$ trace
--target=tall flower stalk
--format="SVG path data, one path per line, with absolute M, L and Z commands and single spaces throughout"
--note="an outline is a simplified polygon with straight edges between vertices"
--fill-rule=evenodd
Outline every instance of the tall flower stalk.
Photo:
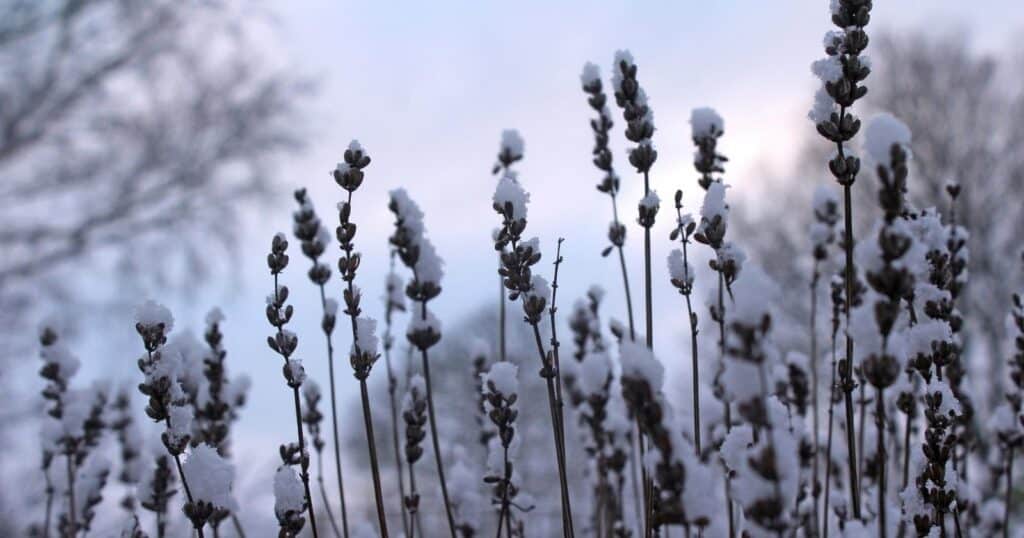
M 426 236 L 422 212 L 402 188 L 390 192 L 389 208 L 395 216 L 395 229 L 390 241 L 404 265 L 412 271 L 412 279 L 406 287 L 406 296 L 415 304 L 406 335 L 411 345 L 419 350 L 425 383 L 427 407 L 433 449 L 449 530 L 452 537 L 456 537 L 456 526 L 443 465 L 434 406 L 429 357 L 429 349 L 441 340 L 441 323 L 428 309 L 428 302 L 442 293 L 441 280 L 444 274 L 443 263 L 434 246 Z M 506 177 L 499 181 L 512 181 Z
M 598 190 L 609 195 L 612 208 L 612 219 L 608 231 L 608 239 L 611 244 L 602 251 L 602 257 L 608 256 L 613 248 L 617 250 L 625 298 L 630 340 L 636 340 L 631 292 L 624 251 L 624 244 L 626 236 L 626 227 L 619 221 L 617 200 L 620 189 L 620 180 L 613 167 L 613 156 L 609 147 L 610 132 L 614 124 L 607 104 L 608 98 L 603 89 L 599 66 L 588 62 L 584 66 L 581 76 L 583 91 L 588 95 L 587 104 L 597 113 L 597 117 L 590 120 L 590 126 L 594 134 L 593 164 L 605 174 L 597 186 Z
M 307 380 L 304 384 L 302 393 L 305 403 L 305 409 L 303 415 L 303 421 L 306 425 L 312 444 L 317 455 L 317 481 L 321 496 L 331 527 L 336 538 L 340 538 L 342 535 L 337 523 L 328 498 L 323 476 L 323 451 L 325 443 L 321 435 L 321 423 L 324 418 L 318 407 L 322 396 L 319 385 L 314 380 Z
M 810 313 L 810 357 L 812 418 L 811 422 L 813 431 L 812 493 L 814 500 L 813 522 L 815 530 L 820 528 L 819 501 L 821 490 L 818 486 L 819 482 L 819 462 L 821 454 L 819 429 L 820 419 L 820 406 L 819 402 L 820 382 L 818 365 L 820 361 L 820 354 L 818 344 L 818 304 L 819 288 L 822 272 L 822 265 L 829 261 L 831 247 L 835 242 L 835 229 L 839 219 L 838 208 L 838 201 L 828 188 L 821 186 L 815 191 L 813 201 L 813 221 L 810 228 L 810 237 L 812 245 L 812 271 L 810 285 L 811 300 Z M 831 431 L 831 396 L 833 379 L 830 383 L 829 431 Z M 831 458 L 831 444 L 828 451 L 826 462 Z
M 309 481 L 309 457 L 303 429 L 300 394 L 300 390 L 306 376 L 301 361 L 292 357 L 298 343 L 298 337 L 292 332 L 285 329 L 285 325 L 290 321 L 294 311 L 291 305 L 286 304 L 289 294 L 288 287 L 279 284 L 279 276 L 288 265 L 289 259 L 287 252 L 288 243 L 283 233 L 278 233 L 272 240 L 271 251 L 267 258 L 268 266 L 273 276 L 274 292 L 268 299 L 266 315 L 269 322 L 277 332 L 272 336 L 268 336 L 267 341 L 270 348 L 282 357 L 283 361 L 282 371 L 287 385 L 292 390 L 295 416 L 297 443 L 294 459 L 300 468 L 300 477 L 303 486 L 306 511 L 314 538 L 319 537 Z
M 860 168 L 860 160 L 854 155 L 848 155 L 845 146 L 859 131 L 860 121 L 849 110 L 855 102 L 867 93 L 867 88 L 861 84 L 870 72 L 869 62 L 859 56 L 868 46 L 868 37 L 864 29 L 870 20 L 871 0 L 838 0 L 832 4 L 832 22 L 841 30 L 828 32 L 824 40 L 826 57 L 814 63 L 812 69 L 823 82 L 815 97 L 815 104 L 809 116 L 821 136 L 835 144 L 836 152 L 829 162 L 829 170 L 843 190 L 844 214 L 844 233 L 842 245 L 845 251 L 845 290 L 844 313 L 848 329 L 854 282 L 852 195 L 852 188 Z M 839 363 L 840 384 L 844 394 L 847 428 L 847 445 L 852 509 L 855 518 L 861 518 L 859 482 L 854 426 L 852 393 L 855 387 L 853 376 L 854 340 L 847 329 L 844 360 Z
M 644 179 L 644 196 L 640 203 L 641 208 L 640 223 L 644 231 L 646 342 L 648 348 L 653 349 L 653 301 L 651 263 L 651 229 L 657 209 L 657 196 L 650 187 L 650 170 L 658 156 L 651 140 L 655 129 L 653 121 L 653 112 L 649 107 L 647 95 L 637 80 L 637 67 L 629 51 L 617 51 L 614 60 L 614 73 L 612 81 L 616 102 L 623 111 L 623 117 L 626 122 L 625 137 L 637 145 L 629 151 L 629 162 Z
M 402 280 L 394 271 L 394 262 L 395 254 L 393 250 L 389 257 L 389 271 L 386 279 L 384 300 L 385 304 L 385 328 L 382 344 L 384 350 L 385 364 L 388 377 L 388 392 L 391 415 L 392 439 L 399 493 L 402 498 L 401 509 L 403 528 L 406 535 L 410 535 L 411 530 L 407 515 L 404 499 L 406 489 L 404 481 L 402 459 L 399 443 L 398 381 L 391 354 L 394 344 L 392 332 L 393 318 L 396 312 L 402 312 L 406 311 L 404 296 L 404 284 Z
M 499 175 L 499 180 L 506 177 L 516 181 L 517 173 L 511 168 L 512 164 L 523 159 L 525 145 L 522 136 L 515 129 L 507 129 L 502 132 L 502 136 L 496 163 L 492 170 L 492 174 Z M 499 276 L 499 323 L 498 340 L 499 360 L 503 362 L 507 360 L 507 307 L 504 286 Z M 499 269 L 501 262 L 499 253 Z
M 345 192 L 346 199 L 338 204 L 339 224 L 335 232 L 341 251 L 338 261 L 338 271 L 345 285 L 343 296 L 345 307 L 344 313 L 350 318 L 352 341 L 350 352 L 350 361 L 355 378 L 359 381 L 361 402 L 371 464 L 371 471 L 380 535 L 388 537 L 387 522 L 384 506 L 376 444 L 373 428 L 372 415 L 366 379 L 379 356 L 378 349 L 378 339 L 375 334 L 376 320 L 361 317 L 361 291 L 353 284 L 362 258 L 354 249 L 354 240 L 358 227 L 351 219 L 353 193 L 361 186 L 365 176 L 363 171 L 371 162 L 370 156 L 357 141 L 353 140 L 343 155 L 344 161 L 338 164 L 332 175 L 336 182 Z
M 332 336 L 336 324 L 337 302 L 333 299 L 327 297 L 325 287 L 331 276 L 331 270 L 328 264 L 320 262 L 320 257 L 324 254 L 330 235 L 318 216 L 305 189 L 299 189 L 293 194 L 300 208 L 293 213 L 293 233 L 301 243 L 302 253 L 311 260 L 312 265 L 307 274 L 312 283 L 319 288 L 322 315 L 321 328 L 324 334 L 326 343 L 335 467 L 340 503 L 342 529 L 345 537 L 348 538 L 348 520 L 342 469 L 341 464 L 335 375 L 334 368 L 334 348 Z
M 427 423 L 427 408 L 425 382 L 423 376 L 417 375 L 410 380 L 402 405 L 402 417 L 405 423 L 405 441 L 404 452 L 409 474 L 409 491 L 408 495 L 403 494 L 404 507 L 408 512 L 411 521 L 409 538 L 415 538 L 415 533 L 419 520 L 419 504 L 420 498 L 417 488 L 415 469 L 415 465 L 424 452 L 421 444 L 426 435 L 425 427 Z
M 546 381 L 558 471 L 562 506 L 563 536 L 574 537 L 571 506 L 566 469 L 563 430 L 558 393 L 560 389 L 556 389 L 557 367 L 555 350 L 546 350 L 541 337 L 540 328 L 544 311 L 553 295 L 545 279 L 533 274 L 532 267 L 541 260 L 538 240 L 534 238 L 524 242 L 522 235 L 527 225 L 527 206 L 529 196 L 519 183 L 505 177 L 499 183 L 493 199 L 493 208 L 502 218 L 502 224 L 495 238 L 495 250 L 501 252 L 502 266 L 499 272 L 511 301 L 520 300 L 524 310 L 524 321 L 532 327 L 538 353 L 542 366 L 540 374 Z
M 685 299 L 688 320 L 690 325 L 691 346 L 692 406 L 693 411 L 694 449 L 699 458 L 701 453 L 701 421 L 699 388 L 698 319 L 693 309 L 691 298 L 695 279 L 694 269 L 689 260 L 688 247 L 697 225 L 691 214 L 682 214 L 682 190 L 677 190 L 675 195 L 676 227 L 670 235 L 670 240 L 680 240 L 681 249 L 675 249 L 670 252 L 668 259 L 668 266 L 671 283 Z

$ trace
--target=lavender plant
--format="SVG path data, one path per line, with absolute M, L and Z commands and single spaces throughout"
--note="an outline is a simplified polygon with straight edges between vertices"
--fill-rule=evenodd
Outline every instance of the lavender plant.
M 325 289 L 331 275 L 330 265 L 320 262 L 330 238 L 330 234 L 319 218 L 305 189 L 297 189 L 293 195 L 300 208 L 293 213 L 293 234 L 301 243 L 302 252 L 313 263 L 307 274 L 311 282 L 319 288 L 322 313 L 321 327 L 326 340 L 332 428 L 336 477 L 339 493 L 342 528 L 346 537 L 348 536 L 348 520 L 342 468 L 341 464 L 337 407 L 336 384 L 334 370 L 334 347 L 332 338 L 337 318 L 337 301 L 332 298 L 328 298 Z M 325 494 L 324 504 L 330 509 Z M 317 479 L 322 482 L 322 476 Z
M 613 248 L 617 249 L 625 299 L 630 339 L 636 340 L 631 294 L 624 251 L 626 228 L 620 221 L 618 215 L 618 196 L 620 189 L 620 179 L 614 169 L 612 152 L 609 147 L 610 132 L 614 124 L 607 103 L 607 95 L 604 91 L 600 75 L 600 68 L 595 64 L 589 62 L 584 65 L 580 79 L 584 92 L 588 95 L 587 104 L 597 113 L 597 117 L 590 120 L 590 126 L 594 136 L 593 163 L 605 175 L 597 185 L 598 190 L 609 195 L 612 207 L 612 219 L 608 231 L 609 246 L 602 251 L 602 256 L 607 257 Z
M 269 322 L 276 330 L 275 335 L 267 337 L 268 346 L 283 359 L 282 371 L 286 384 L 293 392 L 297 445 L 290 447 L 283 445 L 280 450 L 283 459 L 287 465 L 298 465 L 304 493 L 303 506 L 308 515 L 312 532 L 316 538 L 318 533 L 309 482 L 309 457 L 303 430 L 300 397 L 300 389 L 306 377 L 301 361 L 292 357 L 299 341 L 296 334 L 284 328 L 291 319 L 294 311 L 292 306 L 286 303 L 289 293 L 287 286 L 279 285 L 279 275 L 288 266 L 289 258 L 286 252 L 288 243 L 283 233 L 278 233 L 273 237 L 267 263 L 273 277 L 274 291 L 267 299 L 266 315 Z M 282 523 L 282 532 L 286 527 Z
M 406 336 L 412 346 L 419 350 L 425 383 L 428 415 L 433 448 L 450 534 L 454 538 L 456 534 L 455 521 L 449 496 L 440 447 L 430 372 L 429 349 L 441 340 L 441 323 L 428 308 L 428 302 L 441 294 L 441 280 L 444 274 L 443 263 L 434 246 L 426 236 L 422 212 L 402 188 L 390 192 L 389 210 L 395 215 L 395 231 L 389 240 L 405 266 L 411 270 L 413 278 L 406 287 L 406 296 L 417 305 L 419 312 L 414 314 L 408 325 Z M 513 181 L 507 175 L 499 181 Z
M 837 150 L 827 166 L 843 190 L 844 210 L 844 233 L 842 245 L 845 251 L 845 289 L 844 314 L 847 327 L 850 323 L 850 308 L 854 291 L 852 188 L 860 168 L 860 160 L 854 155 L 848 155 L 845 145 L 859 132 L 860 120 L 848 110 L 867 93 L 867 88 L 862 84 L 870 72 L 870 62 L 860 56 L 870 41 L 864 29 L 870 21 L 871 0 L 839 0 L 831 4 L 832 22 L 841 30 L 828 32 L 824 39 L 826 57 L 812 64 L 812 70 L 824 84 L 815 95 L 815 104 L 808 116 L 821 136 L 835 144 Z M 844 359 L 838 364 L 846 412 L 850 495 L 854 518 L 861 517 L 859 482 L 853 424 L 853 365 L 854 341 L 847 331 Z

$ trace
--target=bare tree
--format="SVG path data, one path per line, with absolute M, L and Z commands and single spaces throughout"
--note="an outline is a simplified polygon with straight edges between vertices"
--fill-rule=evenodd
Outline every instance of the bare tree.
M 1024 99 L 1020 75 L 1013 62 L 973 51 L 965 35 L 916 34 L 885 35 L 873 41 L 870 48 L 877 67 L 867 101 L 870 109 L 889 111 L 907 123 L 913 133 L 913 159 L 909 198 L 917 207 L 937 207 L 948 220 L 951 208 L 944 186 L 953 180 L 962 186 L 955 219 L 969 230 L 969 280 L 959 305 L 974 324 L 966 328 L 967 357 L 988 357 L 987 363 L 971 368 L 977 373 L 988 372 L 995 387 L 1002 387 L 1006 329 L 1004 324 L 1012 292 L 1021 284 L 1019 254 L 1014 245 L 1024 224 L 1024 214 L 1010 200 L 1020 200 L 1024 187 Z M 744 223 L 745 245 L 788 286 L 807 285 L 810 245 L 806 230 L 812 214 L 793 214 L 789 204 L 762 204 L 759 216 Z M 815 181 L 826 173 L 813 163 L 826 162 L 821 156 L 829 150 L 814 140 L 808 143 L 792 181 L 774 181 L 765 186 L 767 196 L 781 200 L 809 199 Z M 873 218 L 874 176 L 868 173 L 855 186 L 861 210 L 853 214 Z M 807 303 L 793 302 L 785 307 L 795 319 L 807 319 Z M 1001 400 L 1000 390 L 986 393 L 989 404 Z M 774 226 L 757 225 L 769 218 Z M 813 137 L 812 128 L 808 125 L 809 140 Z
M 226 1 L 182 2 L 174 0 L 0 0 L 0 149 L 0 325 L 10 329 L 31 318 L 30 309 L 48 299 L 75 302 L 81 282 L 70 276 L 87 268 L 120 275 L 120 285 L 127 286 L 145 279 L 179 284 L 185 275 L 201 275 L 210 268 L 209 249 L 230 249 L 239 205 L 272 192 L 275 161 L 282 153 L 299 145 L 295 101 L 309 85 L 268 63 L 269 50 L 253 33 L 266 19 L 265 15 Z M 9 354 L 16 343 L 4 342 L 0 355 Z

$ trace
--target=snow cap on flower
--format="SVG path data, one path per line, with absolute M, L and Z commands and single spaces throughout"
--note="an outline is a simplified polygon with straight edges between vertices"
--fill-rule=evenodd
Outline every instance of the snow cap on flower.
M 595 64 L 589 61 L 584 64 L 582 72 L 580 76 L 581 84 L 585 87 L 589 86 L 600 79 L 600 68 Z
M 631 340 L 624 339 L 620 344 L 620 360 L 622 377 L 643 380 L 655 391 L 660 390 L 664 380 L 664 367 L 649 348 L 642 344 Z
M 534 274 L 532 278 L 531 283 L 531 290 L 529 291 L 529 295 L 538 297 L 549 301 L 551 297 L 551 289 L 547 280 L 543 276 Z
M 391 191 L 389 194 L 393 210 L 402 221 L 402 226 L 408 229 L 415 239 L 422 235 L 424 228 L 423 219 L 424 215 L 422 211 L 404 188 L 398 188 Z
M 521 158 L 524 153 L 524 140 L 518 131 L 514 129 L 504 129 L 501 134 L 500 152 L 503 153 L 507 152 L 514 158 Z
M 694 269 L 688 261 L 684 261 L 683 255 L 681 249 L 673 249 L 670 253 L 667 260 L 670 278 L 685 284 L 692 286 L 694 279 Z
M 640 200 L 639 205 L 644 208 L 649 210 L 653 209 L 657 209 L 660 205 L 660 199 L 655 190 L 652 189 Z
M 509 177 L 505 176 L 498 181 L 493 197 L 493 201 L 498 207 L 503 209 L 507 203 L 511 203 L 512 207 L 512 218 L 515 220 L 527 219 L 527 205 L 530 199 L 530 195 L 524 189 L 520 183 Z
M 299 513 L 303 511 L 305 507 L 305 495 L 303 485 L 295 471 L 291 466 L 284 465 L 277 469 L 274 479 L 275 513 L 278 517 L 283 519 L 288 512 Z
M 165 334 L 172 330 L 174 321 L 170 310 L 164 306 L 151 300 L 148 300 L 137 306 L 135 310 L 135 321 L 145 327 L 153 327 L 162 323 L 164 327 Z
M 216 507 L 231 510 L 237 510 L 238 506 L 232 495 L 232 487 L 235 473 L 233 465 L 220 456 L 215 448 L 205 443 L 192 449 L 187 459 L 183 465 L 183 471 L 194 500 L 208 503 Z
M 708 107 L 701 107 L 692 109 L 690 120 L 692 136 L 695 139 L 721 134 L 724 130 L 724 121 L 720 115 L 712 108 Z
M 418 281 L 422 283 L 431 283 L 439 286 L 444 274 L 444 263 L 442 259 L 438 254 L 435 247 L 431 241 L 425 237 L 421 237 L 419 241 L 419 256 L 415 266 L 415 276 Z
M 911 132 L 905 123 L 888 113 L 880 113 L 870 120 L 865 131 L 863 145 L 866 152 L 873 162 L 887 167 L 891 167 L 891 149 L 893 145 L 900 145 L 907 153 L 908 158 L 911 157 Z
M 489 390 L 489 384 L 493 383 L 495 390 L 507 397 L 513 394 L 518 394 L 518 367 L 512 363 L 507 361 L 503 362 L 497 362 L 492 365 L 489 371 L 481 375 L 484 384 L 485 390 Z
M 592 395 L 604 393 L 609 379 L 612 375 L 612 365 L 611 360 L 605 352 L 593 352 L 587 354 L 580 365 L 578 378 L 580 387 L 584 394 Z
M 378 355 L 378 350 L 379 340 L 375 333 L 377 324 L 377 320 L 367 317 L 358 317 L 356 320 L 356 344 L 358 349 L 364 353 L 372 355 Z
M 706 191 L 700 213 L 702 217 L 710 221 L 716 216 L 721 216 L 724 221 L 728 213 L 728 206 L 725 200 L 727 186 L 720 182 L 712 182 Z

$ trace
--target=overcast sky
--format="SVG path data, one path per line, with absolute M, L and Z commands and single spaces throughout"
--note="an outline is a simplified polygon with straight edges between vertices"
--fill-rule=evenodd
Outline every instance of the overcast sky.
M 672 192 L 682 187 L 690 211 L 699 205 L 688 122 L 691 108 L 711 105 L 725 117 L 726 133 L 720 147 L 730 158 L 726 179 L 737 192 L 763 179 L 765 168 L 783 176 L 812 125 L 805 118 L 816 84 L 807 66 L 822 54 L 821 37 L 830 25 L 826 1 L 742 2 L 354 2 L 278 0 L 270 6 L 278 14 L 286 61 L 319 80 L 319 92 L 308 105 L 310 141 L 307 151 L 288 159 L 281 171 L 289 189 L 307 186 L 325 221 L 333 231 L 341 192 L 328 175 L 351 138 L 357 138 L 374 158 L 363 187 L 355 195 L 353 220 L 359 224 L 357 247 L 365 256 L 356 281 L 364 291 L 364 309 L 372 316 L 379 314 L 391 222 L 386 191 L 403 185 L 425 210 L 428 232 L 447 264 L 443 293 L 432 305 L 449 328 L 495 295 L 495 261 L 489 233 L 499 223 L 489 201 L 496 181 L 490 173 L 502 128 L 518 128 L 526 140 L 526 158 L 518 167 L 522 184 L 531 192 L 529 235 L 539 235 L 545 253 L 550 254 L 558 237 L 566 237 L 561 291 L 563 311 L 592 284 L 602 283 L 609 292 L 605 312 L 621 318 L 623 309 L 617 267 L 600 256 L 610 215 L 607 197 L 593 188 L 600 175 L 589 161 L 592 138 L 587 122 L 591 115 L 580 88 L 579 73 L 586 60 L 600 64 L 606 81 L 615 49 L 631 49 L 655 115 L 655 143 L 660 156 L 652 171 L 652 184 L 665 201 L 655 229 L 656 349 L 665 363 L 681 362 L 686 328 L 681 299 L 668 284 L 664 260 L 668 252 Z M 255 394 L 236 434 L 245 457 L 260 457 L 260 469 L 271 469 L 277 446 L 292 432 L 278 357 L 265 347 L 264 298 L 272 286 L 263 261 L 273 232 L 291 230 L 291 196 L 278 209 L 252 216 L 244 232 L 242 274 L 215 284 L 203 301 L 173 301 L 180 326 L 198 326 L 211 302 L 223 303 L 230 370 L 252 374 Z M 923 29 L 968 31 L 980 49 L 1003 50 L 1020 26 L 1022 10 L 1016 1 L 947 1 L 917 2 L 877 1 L 869 31 Z M 307 369 L 326 384 L 316 291 L 304 276 L 309 265 L 293 244 L 292 263 L 285 275 L 298 313 L 292 328 L 300 335 L 299 357 L 306 359 Z M 623 185 L 622 200 L 638 324 L 642 319 L 642 233 L 633 220 L 643 184 L 626 165 L 620 112 L 613 106 L 616 123 L 612 144 Z M 356 390 L 346 359 L 339 362 L 343 388 Z M 123 358 L 125 376 L 135 375 L 132 352 Z M 336 277 L 330 283 L 333 295 L 341 295 Z M 269 474 L 249 476 L 246 481 L 269 480 Z

